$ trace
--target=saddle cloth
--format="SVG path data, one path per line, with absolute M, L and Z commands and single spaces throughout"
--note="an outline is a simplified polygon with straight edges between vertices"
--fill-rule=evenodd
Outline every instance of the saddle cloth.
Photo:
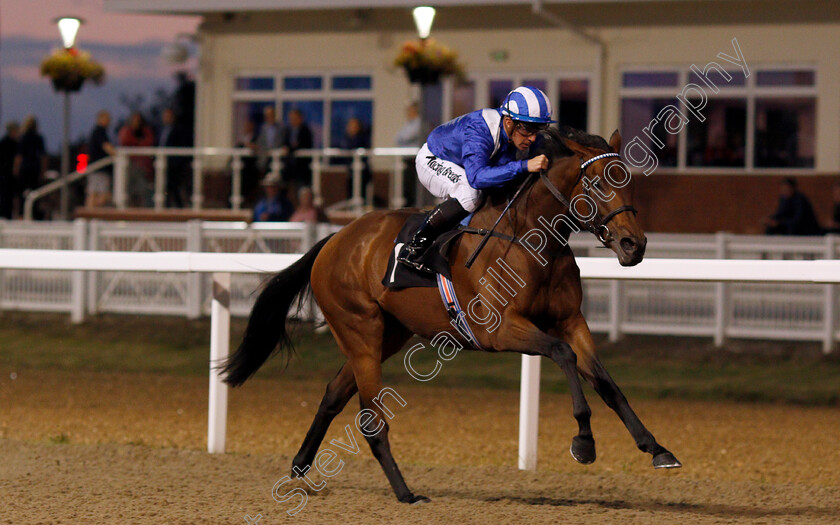
M 451 280 L 451 272 L 448 258 L 451 241 L 464 232 L 459 228 L 441 234 L 423 256 L 422 261 L 428 267 L 434 270 L 435 274 L 420 271 L 403 264 L 397 263 L 397 258 L 404 252 L 414 233 L 419 228 L 426 215 L 425 211 L 410 216 L 397 236 L 394 246 L 390 254 L 386 272 L 381 283 L 388 288 L 431 287 L 438 287 L 436 274 L 440 274 Z M 461 224 L 466 226 L 472 217 L 470 214 Z

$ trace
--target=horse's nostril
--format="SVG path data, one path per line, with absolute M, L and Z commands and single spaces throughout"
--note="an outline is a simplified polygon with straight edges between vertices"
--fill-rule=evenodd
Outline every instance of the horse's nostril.
M 626 252 L 631 252 L 636 248 L 637 244 L 632 238 L 628 237 L 623 237 L 620 242 L 621 248 Z

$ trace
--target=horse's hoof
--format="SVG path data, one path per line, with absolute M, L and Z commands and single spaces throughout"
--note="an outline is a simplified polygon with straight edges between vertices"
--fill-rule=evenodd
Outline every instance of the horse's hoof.
M 570 453 L 575 460 L 582 464 L 590 464 L 594 462 L 596 458 L 595 442 L 591 437 L 587 438 L 583 438 L 580 436 L 574 436 L 570 449 Z
M 658 469 L 663 468 L 680 468 L 682 465 L 675 457 L 671 452 L 665 451 L 654 456 L 652 461 L 654 468 Z
M 406 503 L 413 505 L 418 504 L 427 503 L 431 501 L 430 499 L 424 496 L 411 494 L 409 496 L 400 500 L 401 502 Z

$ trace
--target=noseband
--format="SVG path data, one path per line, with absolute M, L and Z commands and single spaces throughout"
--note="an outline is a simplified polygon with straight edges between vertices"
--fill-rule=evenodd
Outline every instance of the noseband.
M 601 242 L 605 244 L 613 239 L 611 232 L 608 226 L 609 221 L 621 213 L 630 211 L 635 215 L 638 211 L 631 205 L 623 205 L 608 213 L 608 214 L 602 218 L 597 217 L 597 212 L 595 217 L 585 222 L 581 222 L 582 226 L 595 235 Z M 545 170 L 541 170 L 540 176 L 543 183 L 556 199 L 570 211 L 572 210 L 571 202 L 562 193 L 550 180 L 546 174 Z M 614 157 L 619 158 L 620 154 L 608 152 L 598 155 L 589 159 L 581 163 L 578 176 L 572 188 L 576 187 L 584 175 L 587 167 L 596 161 L 605 158 Z M 590 197 L 590 189 L 589 185 L 584 185 L 584 195 Z

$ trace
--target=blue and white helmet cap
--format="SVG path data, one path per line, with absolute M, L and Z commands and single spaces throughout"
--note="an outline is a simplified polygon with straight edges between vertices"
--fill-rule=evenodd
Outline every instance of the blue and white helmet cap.
M 500 109 L 503 116 L 507 116 L 516 121 L 529 122 L 543 124 L 547 124 L 557 122 L 551 119 L 552 110 L 550 102 L 548 98 L 540 89 L 530 86 L 520 86 L 509 93 L 505 98 Z

